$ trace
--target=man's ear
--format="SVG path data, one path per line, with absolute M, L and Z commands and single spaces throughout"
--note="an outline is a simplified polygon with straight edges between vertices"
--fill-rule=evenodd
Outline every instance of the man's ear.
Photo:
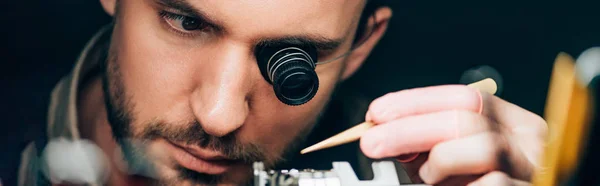
M 111 16 L 114 16 L 115 11 L 116 7 L 116 1 L 118 0 L 100 0 L 101 3 L 105 12 Z
M 392 15 L 392 10 L 388 7 L 381 7 L 374 12 L 374 16 L 369 17 L 367 25 L 367 29 L 364 33 L 364 38 L 359 39 L 357 44 L 362 44 L 351 52 L 346 61 L 346 66 L 342 75 L 342 79 L 344 80 L 348 78 L 357 71 L 369 55 L 372 50 L 378 42 L 383 36 L 388 26 L 389 21 Z

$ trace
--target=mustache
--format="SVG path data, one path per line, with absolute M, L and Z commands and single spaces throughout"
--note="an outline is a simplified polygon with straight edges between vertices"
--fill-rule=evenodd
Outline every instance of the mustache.
M 217 137 L 206 133 L 205 131 L 197 121 L 193 121 L 183 125 L 178 124 L 176 125 L 163 122 L 154 122 L 144 129 L 142 133 L 142 139 L 152 140 L 160 138 L 163 138 L 172 142 L 196 146 L 203 148 L 208 149 L 222 153 L 225 157 L 229 159 L 241 161 L 245 163 L 252 163 L 258 161 L 263 161 L 267 160 L 265 149 L 259 145 L 251 143 L 243 143 L 236 139 L 234 132 L 225 136 Z M 171 127 L 173 126 L 186 126 L 184 127 Z

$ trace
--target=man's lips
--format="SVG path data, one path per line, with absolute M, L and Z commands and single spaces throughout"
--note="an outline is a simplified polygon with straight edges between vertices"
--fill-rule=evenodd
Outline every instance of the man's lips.
M 188 169 L 196 171 L 202 173 L 211 174 L 215 175 L 224 173 L 240 161 L 233 160 L 226 157 L 222 153 L 194 146 L 184 145 L 179 144 L 168 141 L 170 146 L 169 150 L 172 151 L 173 156 L 176 161 L 182 166 Z
M 178 144 L 174 143 L 176 146 L 182 148 L 189 153 L 198 158 L 214 161 L 221 160 L 231 160 L 223 155 L 222 153 L 205 149 L 195 146 Z

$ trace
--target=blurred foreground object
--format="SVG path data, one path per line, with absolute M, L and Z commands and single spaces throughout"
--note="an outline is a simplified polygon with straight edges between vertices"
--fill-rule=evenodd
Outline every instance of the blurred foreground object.
M 470 84 L 474 82 L 480 81 L 485 79 L 490 78 L 494 80 L 496 84 L 496 88 L 495 95 L 499 96 L 501 93 L 503 89 L 503 79 L 500 73 L 494 68 L 490 66 L 484 65 L 480 66 L 474 67 L 463 72 L 459 81 L 460 84 Z
M 582 84 L 588 86 L 593 89 L 593 84 L 594 85 L 592 81 L 600 75 L 600 47 L 595 47 L 585 51 L 581 54 L 577 60 L 576 69 L 577 77 Z M 597 87 L 597 81 L 596 84 Z
M 600 165 L 600 97 L 600 47 L 596 47 L 588 50 L 581 54 L 577 60 L 576 69 L 578 79 L 585 85 L 587 86 L 591 96 L 589 101 L 591 106 L 588 115 L 590 123 L 587 128 L 586 134 L 581 137 L 587 137 L 586 141 L 582 144 L 584 150 L 580 156 L 579 166 L 576 171 L 569 179 L 566 185 L 600 185 L 600 176 L 597 175 L 597 170 Z
M 44 151 L 42 158 L 43 174 L 54 184 L 69 184 L 100 185 L 106 181 L 109 172 L 108 161 L 102 150 L 92 142 L 87 140 L 71 140 L 63 138 L 58 138 L 49 142 Z
M 572 185 L 597 185 L 599 176 L 590 176 L 595 171 L 585 167 L 599 168 L 598 160 L 593 160 L 600 157 L 589 157 L 590 153 L 597 155 L 599 146 L 593 140 L 598 141 L 599 134 L 598 129 L 598 114 L 593 110 L 598 106 L 597 91 L 592 90 L 597 88 L 592 81 L 598 74 L 599 70 L 592 70 L 600 65 L 596 64 L 600 61 L 600 49 L 592 48 L 583 53 L 577 61 L 577 67 L 572 57 L 565 53 L 560 53 L 556 59 L 550 82 L 544 118 L 546 119 L 550 133 L 547 142 L 542 164 L 533 177 L 533 183 L 537 186 Z M 592 160 L 597 165 L 592 165 Z

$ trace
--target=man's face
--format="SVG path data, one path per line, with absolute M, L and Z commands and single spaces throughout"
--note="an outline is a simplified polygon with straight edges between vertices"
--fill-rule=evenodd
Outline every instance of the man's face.
M 254 55 L 254 47 L 263 40 L 284 44 L 291 41 L 311 42 L 317 46 L 330 46 L 319 50 L 319 61 L 324 61 L 341 55 L 350 49 L 360 14 L 364 2 L 347 0 L 324 1 L 318 0 L 285 0 L 267 1 L 245 0 L 234 1 L 212 0 L 143 0 L 143 1 L 119 1 L 105 78 L 108 114 L 115 138 L 122 143 L 132 140 L 145 144 L 124 149 L 130 160 L 145 157 L 154 168 L 157 178 L 167 184 L 181 185 L 215 183 L 237 185 L 249 179 L 251 175 L 251 162 L 262 161 L 269 165 L 274 165 L 306 135 L 317 121 L 344 69 L 345 59 L 315 67 L 320 81 L 319 91 L 311 101 L 300 106 L 288 106 L 278 100 L 271 85 L 262 77 Z M 332 43 L 340 44 L 332 47 Z

